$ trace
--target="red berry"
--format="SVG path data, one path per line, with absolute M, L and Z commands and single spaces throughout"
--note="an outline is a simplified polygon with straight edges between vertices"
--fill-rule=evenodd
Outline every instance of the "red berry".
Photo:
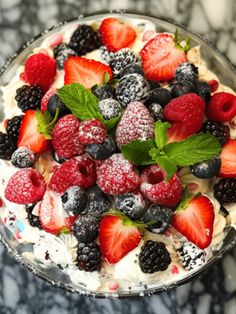
M 173 175 L 169 182 L 165 182 L 166 176 L 165 171 L 161 169 L 158 165 L 152 165 L 145 168 L 141 173 L 141 184 L 140 189 L 144 196 L 148 198 L 152 202 L 156 204 L 165 205 L 170 207 L 175 206 L 179 203 L 181 199 L 183 194 L 183 190 L 182 185 L 177 175 Z
M 164 111 L 164 117 L 173 125 L 167 130 L 169 142 L 182 140 L 194 134 L 200 130 L 202 126 L 203 122 L 205 106 L 203 99 L 194 93 L 189 93 L 173 99 L 165 106 Z
M 141 235 L 137 227 L 130 225 L 124 225 L 120 217 L 112 216 L 105 216 L 101 221 L 99 229 L 99 238 L 100 248 L 104 258 L 106 259 L 108 263 L 113 264 L 117 263 L 119 260 L 131 251 L 136 248 L 141 240 Z
M 216 80 L 210 80 L 212 81 L 208 81 L 208 86 L 209 84 L 212 93 L 213 93 L 217 90 L 219 86 L 219 82 Z
M 6 199 L 12 202 L 20 204 L 25 204 L 34 203 L 42 199 L 46 189 L 46 184 L 43 177 L 37 170 L 31 168 L 27 168 L 18 171 L 14 174 L 13 174 L 8 183 L 5 190 L 5 195 Z
M 56 74 L 56 61 L 52 58 L 42 53 L 38 53 L 32 55 L 28 57 L 25 63 L 25 71 L 24 69 L 25 77 L 26 81 L 31 85 L 35 85 L 35 84 L 39 86 L 46 92 L 50 86 L 53 82 Z
M 236 96 L 232 94 L 224 92 L 218 92 L 220 93 L 215 93 L 211 98 L 210 102 L 207 107 L 207 111 L 206 113 L 208 118 L 213 121 L 224 122 L 231 121 L 236 115 Z
M 87 119 L 89 120 L 82 121 L 79 126 L 78 137 L 79 142 L 84 145 L 93 144 L 100 144 L 104 142 L 106 138 L 106 129 L 104 125 L 99 120 L 95 119 Z
M 142 61 L 143 68 L 147 79 L 152 80 L 163 81 L 173 79 L 176 68 L 182 63 L 187 61 L 185 52 L 175 47 L 175 44 L 173 35 L 167 34 L 161 34 L 157 34 L 153 39 L 149 40 L 145 46 L 144 46 L 140 52 L 140 54 Z
M 103 43 L 107 48 L 110 51 L 115 52 L 123 48 L 125 48 L 131 46 L 134 42 L 137 36 L 135 31 L 131 26 L 124 23 L 115 18 L 107 18 L 102 21 L 102 22 L 99 29 L 100 36 Z
M 72 115 L 68 114 L 57 121 L 57 122 L 53 129 L 52 134 L 52 143 L 53 147 L 59 158 L 64 158 L 68 159 L 75 156 L 81 155 L 85 152 L 85 147 L 80 143 L 79 138 L 79 134 L 78 132 L 80 123 L 78 119 Z
M 104 192 L 108 194 L 117 195 L 130 192 L 131 191 L 138 187 L 139 183 L 139 177 L 134 170 L 134 166 L 130 162 L 124 158 L 122 154 L 114 154 L 101 165 L 97 171 L 97 183 Z
M 220 177 L 229 178 L 235 178 L 236 176 L 236 140 L 230 139 L 223 147 L 220 157 L 221 161 L 221 168 L 219 174 Z
M 60 166 L 56 168 L 53 174 L 49 184 L 50 189 L 59 193 L 63 193 L 71 186 L 75 185 L 80 187 L 86 189 L 91 186 L 96 182 L 96 176 L 95 165 L 91 159 L 84 156 L 73 158 L 65 162 Z
M 131 102 L 127 107 L 117 127 L 116 134 L 116 141 L 118 146 L 129 143 L 134 140 L 146 140 L 154 137 L 154 121 L 151 115 L 145 106 L 140 102 Z
M 41 102 L 41 107 L 40 109 L 43 114 L 47 109 L 48 102 L 50 97 L 53 95 L 57 92 L 57 91 L 58 90 L 53 87 L 51 87 L 45 94 L 42 99 Z

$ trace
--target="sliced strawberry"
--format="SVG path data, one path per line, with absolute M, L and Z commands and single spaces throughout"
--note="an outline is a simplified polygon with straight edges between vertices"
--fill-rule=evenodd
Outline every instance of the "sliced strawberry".
M 110 67 L 98 61 L 93 60 L 80 57 L 69 57 L 66 62 L 64 67 L 65 71 L 64 82 L 66 84 L 70 84 L 76 82 L 84 86 L 85 88 L 89 89 L 94 85 L 103 83 L 104 79 L 104 75 L 106 71 L 110 76 L 110 80 L 112 77 L 112 71 Z
M 174 214 L 172 220 L 172 225 L 182 234 L 190 241 L 195 244 L 200 248 L 203 249 L 207 248 L 210 244 L 212 240 L 213 227 L 214 219 L 214 208 L 210 200 L 205 196 L 197 196 L 189 201 L 185 206 L 179 208 Z
M 36 111 L 34 110 L 29 110 L 27 111 L 26 111 L 21 124 L 17 144 L 18 148 L 19 147 L 23 146 L 28 148 L 35 153 L 39 153 L 45 151 L 49 148 L 49 145 L 50 141 L 45 139 L 43 135 L 38 132 L 38 123 L 36 117 Z
M 102 22 L 100 26 L 99 31 L 103 44 L 107 47 L 109 51 L 115 52 L 123 48 L 125 48 L 131 46 L 134 42 L 137 36 L 135 31 L 131 26 L 124 23 L 115 18 L 107 18 L 102 21 Z
M 221 159 L 221 168 L 219 174 L 220 177 L 229 178 L 231 178 L 236 177 L 236 140 L 230 139 L 223 147 L 220 157 Z
M 141 239 L 140 233 L 137 227 L 130 225 L 124 225 L 121 218 L 116 216 L 105 216 L 101 221 L 99 231 L 99 239 L 101 251 L 104 257 L 108 263 L 113 264 L 117 263 L 119 260 L 135 248 L 137 247 Z
M 60 194 L 54 192 L 50 190 L 48 190 L 44 195 L 42 202 L 40 203 L 39 210 L 39 216 L 40 222 L 44 230 L 50 233 L 55 234 L 56 234 L 65 229 L 65 231 L 70 231 L 73 224 L 77 217 L 78 216 L 69 216 L 64 209 L 62 203 Z
M 164 81 L 172 79 L 174 77 L 174 73 L 177 67 L 182 63 L 187 61 L 185 52 L 175 47 L 175 44 L 173 35 L 167 34 L 162 34 L 157 35 L 152 39 L 148 41 L 146 45 L 144 46 L 140 52 L 140 54 L 142 61 L 143 68 L 147 79 L 151 80 Z

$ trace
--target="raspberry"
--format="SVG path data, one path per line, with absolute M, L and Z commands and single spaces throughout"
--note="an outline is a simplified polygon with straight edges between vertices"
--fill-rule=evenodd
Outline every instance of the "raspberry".
M 122 154 L 114 154 L 101 165 L 97 171 L 97 183 L 104 192 L 108 194 L 117 195 L 130 192 L 136 188 L 139 184 L 139 177 L 134 170 L 134 166 L 130 162 L 124 158 Z
M 96 180 L 96 175 L 94 162 L 90 159 L 84 156 L 79 156 L 81 157 L 73 158 L 65 162 L 60 166 L 56 168 L 50 181 L 49 186 L 52 190 L 59 193 L 63 193 L 70 187 L 75 185 L 80 187 L 86 189 L 94 184 Z
M 59 158 L 64 158 L 68 159 L 75 156 L 84 154 L 85 147 L 79 142 L 79 136 L 78 132 L 80 123 L 78 119 L 72 115 L 70 114 L 59 119 L 55 126 L 54 126 L 52 134 L 52 144 L 55 151 Z
M 216 80 L 210 80 L 212 81 L 208 81 L 208 86 L 209 84 L 212 93 L 213 93 L 217 90 L 219 86 L 219 82 Z
M 210 102 L 207 108 L 207 116 L 210 120 L 214 121 L 223 122 L 231 121 L 236 115 L 236 96 L 232 94 L 224 92 L 218 92 L 220 93 L 215 93 L 212 97 Z
M 17 171 L 15 174 L 13 174 L 9 181 L 5 190 L 5 195 L 6 199 L 12 202 L 20 204 L 25 204 L 34 203 L 42 199 L 46 189 L 46 185 L 43 176 L 35 169 L 28 168 Z
M 52 83 L 56 74 L 56 61 L 52 58 L 42 53 L 38 53 L 32 55 L 28 57 L 25 63 L 25 71 L 24 69 L 25 77 L 26 81 L 31 85 L 32 85 L 36 84 L 42 88 L 44 92 L 46 92 Z
M 146 107 L 140 102 L 131 102 L 127 107 L 118 125 L 116 132 L 116 141 L 118 146 L 129 143 L 134 140 L 146 140 L 154 137 L 154 121 L 151 115 Z
M 41 101 L 41 105 L 40 109 L 43 113 L 47 110 L 48 102 L 51 96 L 55 94 L 57 91 L 58 90 L 53 87 L 51 87 L 46 93 L 43 97 Z
M 89 120 L 82 121 L 80 124 L 78 134 L 78 139 L 80 143 L 84 145 L 93 144 L 100 144 L 104 142 L 106 138 L 106 129 L 105 127 L 99 120 L 95 119 L 87 119 Z
M 144 196 L 145 196 L 152 202 L 156 204 L 168 206 L 172 207 L 177 205 L 180 201 L 182 197 L 183 188 L 179 179 L 177 175 L 173 175 L 171 179 L 167 183 L 165 180 L 166 175 L 165 171 L 161 169 L 158 165 L 152 165 L 147 167 L 142 171 L 141 176 L 141 184 L 140 189 Z

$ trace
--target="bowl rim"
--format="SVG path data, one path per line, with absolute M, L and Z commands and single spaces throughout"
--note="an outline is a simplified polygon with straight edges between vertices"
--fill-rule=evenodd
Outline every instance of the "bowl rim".
M 138 298 L 142 296 L 147 296 L 156 295 L 187 283 L 191 281 L 203 273 L 216 263 L 223 258 L 223 256 L 235 246 L 236 242 L 236 231 L 231 227 L 227 235 L 228 237 L 231 232 L 234 232 L 232 242 L 223 249 L 220 255 L 216 255 L 211 259 L 201 268 L 190 275 L 189 277 L 181 279 L 176 282 L 161 286 L 161 287 L 147 289 L 140 292 L 133 292 L 121 294 L 120 293 L 100 292 L 89 291 L 78 288 L 75 289 L 68 284 L 61 282 L 56 282 L 48 277 L 30 263 L 28 263 L 8 242 L 0 230 L 0 241 L 14 259 L 26 269 L 41 279 L 53 286 L 78 295 L 84 295 L 96 298 L 124 299 L 125 298 Z M 203 42 L 217 53 L 233 73 L 236 75 L 236 69 L 232 63 L 212 42 L 196 33 L 192 30 L 170 18 L 165 17 L 161 15 L 151 14 L 145 11 L 125 10 L 99 10 L 91 13 L 78 15 L 80 16 L 70 18 L 56 24 L 46 29 L 26 42 L 10 57 L 7 60 L 0 69 L 0 78 L 3 76 L 17 56 L 35 41 L 49 32 L 69 23 L 82 20 L 85 18 L 91 18 L 97 15 L 104 15 L 113 14 L 122 15 L 129 14 L 151 18 L 160 20 L 174 25 L 193 35 Z

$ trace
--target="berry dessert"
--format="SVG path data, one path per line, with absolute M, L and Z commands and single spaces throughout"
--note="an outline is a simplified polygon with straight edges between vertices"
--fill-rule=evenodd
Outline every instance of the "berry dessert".
M 35 48 L 19 67 L 13 79 L 1 87 L 5 117 L 0 130 L 0 196 L 1 200 L 0 221 L 21 247 L 23 257 L 43 269 L 55 269 L 63 274 L 75 289 L 82 287 L 87 291 L 100 292 L 111 294 L 137 292 L 178 281 L 189 276 L 204 266 L 223 243 L 228 227 L 236 225 L 236 95 L 234 91 L 222 84 L 201 58 L 200 46 L 191 46 L 190 38 L 184 38 L 177 33 L 158 33 L 154 24 L 147 20 L 141 20 L 112 16 L 88 23 L 71 23 L 62 27 L 59 32 L 46 36 L 40 47 Z

